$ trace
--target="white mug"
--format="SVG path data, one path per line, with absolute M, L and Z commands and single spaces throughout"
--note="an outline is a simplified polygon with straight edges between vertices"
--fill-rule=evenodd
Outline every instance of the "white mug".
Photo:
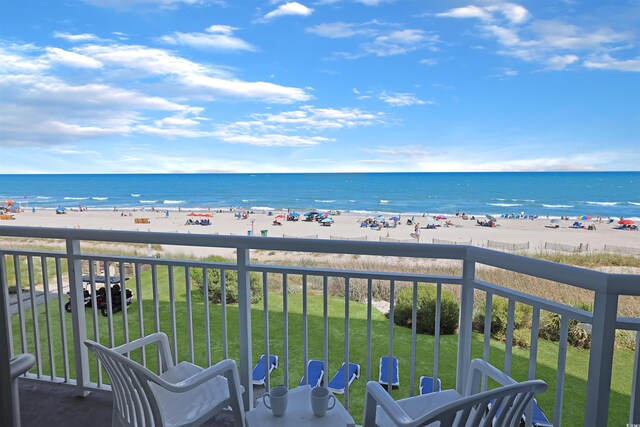
M 287 408 L 288 395 L 288 391 L 287 387 L 283 386 L 278 386 L 271 389 L 270 393 L 265 393 L 262 398 L 264 405 L 271 410 L 274 416 L 279 417 L 283 416 L 286 412 Z M 267 403 L 266 397 L 269 397 L 269 403 Z
M 310 399 L 313 413 L 317 417 L 322 417 L 326 415 L 327 410 L 331 410 L 335 405 L 336 400 L 334 395 L 330 393 L 328 389 L 324 387 L 316 387 L 312 389 Z M 332 404 L 329 407 L 329 402 L 332 398 L 333 400 Z

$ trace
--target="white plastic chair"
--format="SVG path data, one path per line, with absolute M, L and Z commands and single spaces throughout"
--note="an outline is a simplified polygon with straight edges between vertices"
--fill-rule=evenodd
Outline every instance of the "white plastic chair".
M 205 369 L 188 362 L 182 362 L 176 365 L 171 357 L 167 334 L 158 332 L 112 349 L 107 348 L 91 340 L 84 341 L 88 348 L 95 352 L 111 379 L 111 385 L 114 396 L 112 426 L 199 426 L 223 408 L 231 406 L 236 426 L 245 427 L 244 409 L 241 397 L 242 393 L 235 361 L 227 359 Z M 157 342 L 162 369 L 162 375 L 157 375 L 124 355 L 136 349 Z
M 395 401 L 377 382 L 369 381 L 366 389 L 363 427 L 373 427 L 402 426 L 411 427 L 437 425 L 441 426 L 464 427 L 517 427 L 523 414 L 534 395 L 544 392 L 548 385 L 542 380 L 533 380 L 519 383 L 481 359 L 474 359 L 471 363 L 469 375 L 463 397 L 452 389 Z M 500 383 L 502 387 L 483 392 L 477 393 L 482 379 L 485 375 Z
M 24 374 L 28 371 L 35 365 L 36 361 L 35 357 L 25 352 L 24 354 L 20 354 L 10 359 L 10 371 L 11 385 L 13 409 L 13 427 L 20 427 L 21 423 L 20 415 L 19 394 L 19 390 L 18 377 Z

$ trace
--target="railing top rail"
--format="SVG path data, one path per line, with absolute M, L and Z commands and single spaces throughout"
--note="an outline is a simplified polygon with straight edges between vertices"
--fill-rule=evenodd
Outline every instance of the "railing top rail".
M 13 255 L 30 256 L 39 257 L 43 256 L 47 257 L 62 258 L 67 256 L 66 252 L 58 252 L 37 250 L 19 249 L 4 249 L 0 248 L 0 254 L 9 255 Z

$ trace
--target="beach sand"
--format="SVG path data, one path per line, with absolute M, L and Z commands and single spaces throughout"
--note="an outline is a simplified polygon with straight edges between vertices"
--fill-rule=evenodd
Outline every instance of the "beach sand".
M 212 213 L 211 226 L 185 225 L 187 219 L 203 219 L 188 216 L 189 210 L 171 211 L 167 218 L 164 211 L 70 211 L 58 216 L 51 210 L 40 210 L 35 212 L 27 211 L 15 215 L 15 220 L 0 220 L 2 226 L 20 226 L 163 232 L 200 234 L 247 235 L 249 231 L 260 237 L 262 230 L 266 230 L 268 237 L 287 237 L 363 239 L 374 241 L 393 239 L 401 241 L 417 241 L 412 236 L 415 227 L 406 223 L 410 217 L 402 217 L 396 228 L 375 229 L 360 227 L 360 221 L 365 217 L 354 215 L 333 215 L 335 222 L 330 226 L 323 226 L 316 222 L 299 221 L 295 222 L 281 220 L 282 226 L 273 226 L 274 216 L 270 216 L 265 212 L 256 212 L 247 219 L 237 219 L 232 212 Z M 597 229 L 593 230 L 569 228 L 576 219 L 561 221 L 559 229 L 546 228 L 551 222 L 546 219 L 498 219 L 496 228 L 478 226 L 475 220 L 465 220 L 454 216 L 449 218 L 453 226 L 445 226 L 445 220 L 438 220 L 436 229 L 420 229 L 420 244 L 433 243 L 433 239 L 462 243 L 470 242 L 476 246 L 486 247 L 489 240 L 499 242 L 517 244 L 529 243 L 529 251 L 541 251 L 547 242 L 566 245 L 589 245 L 590 251 L 603 251 L 605 245 L 640 249 L 640 232 L 613 229 L 617 224 L 598 223 L 594 221 L 581 221 L 585 225 L 594 224 Z M 224 253 L 206 248 L 189 248 L 192 254 L 200 256 L 209 253 Z M 149 218 L 149 224 L 136 223 L 135 218 Z M 423 228 L 426 224 L 419 215 L 415 219 Z

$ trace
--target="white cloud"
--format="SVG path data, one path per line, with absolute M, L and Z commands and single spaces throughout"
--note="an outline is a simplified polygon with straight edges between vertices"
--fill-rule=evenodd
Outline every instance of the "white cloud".
M 420 61 L 420 64 L 431 66 L 439 64 L 438 63 L 438 61 L 436 59 L 432 58 L 425 58 Z
M 72 67 L 83 68 L 102 68 L 102 63 L 90 57 L 73 52 L 53 47 L 46 48 L 48 59 L 53 62 Z
M 91 41 L 98 41 L 102 39 L 92 34 L 72 34 L 64 32 L 54 32 L 54 37 L 64 39 L 70 42 L 79 43 L 83 43 Z
M 613 58 L 607 54 L 596 55 L 584 61 L 584 66 L 591 69 L 610 70 L 634 72 L 640 72 L 640 56 L 635 58 L 622 60 Z
M 286 16 L 310 16 L 314 10 L 297 2 L 289 2 L 279 6 L 277 9 L 276 9 L 266 14 L 259 22 L 266 22 L 279 17 Z
M 173 34 L 162 36 L 161 40 L 167 43 L 177 45 L 184 45 L 199 48 L 233 51 L 255 51 L 254 47 L 245 41 L 234 36 L 233 33 L 238 28 L 222 25 L 213 25 L 206 29 L 206 33 L 195 32 L 191 33 L 174 32 Z
M 432 35 L 428 35 L 425 31 L 418 29 L 405 29 L 393 31 L 387 34 L 376 36 L 372 42 L 363 45 L 364 49 L 367 53 L 374 54 L 378 56 L 394 56 L 417 50 L 429 44 L 435 44 L 438 40 L 438 36 Z
M 492 18 L 492 14 L 484 8 L 478 6 L 471 5 L 452 9 L 446 12 L 435 14 L 439 17 L 458 18 L 468 19 L 466 18 L 475 18 L 480 19 L 484 21 L 488 21 Z
M 414 105 L 434 104 L 434 101 L 427 102 L 423 100 L 418 98 L 414 95 L 409 93 L 396 93 L 383 91 L 378 96 L 381 100 L 395 107 L 411 106 Z
M 342 22 L 338 22 L 334 23 L 326 23 L 320 24 L 313 26 L 307 28 L 306 31 L 323 37 L 332 38 L 349 38 L 361 33 L 361 31 L 355 29 L 355 24 Z
M 187 5 L 192 6 L 196 5 L 217 4 L 223 4 L 223 0 L 82 0 L 86 3 L 101 7 L 107 7 L 117 9 L 126 10 L 141 7 L 152 7 L 160 9 L 174 9 L 181 5 Z
M 579 60 L 578 56 L 574 55 L 559 55 L 551 57 L 547 60 L 547 69 L 556 70 L 563 70 L 568 66 L 575 63 Z

